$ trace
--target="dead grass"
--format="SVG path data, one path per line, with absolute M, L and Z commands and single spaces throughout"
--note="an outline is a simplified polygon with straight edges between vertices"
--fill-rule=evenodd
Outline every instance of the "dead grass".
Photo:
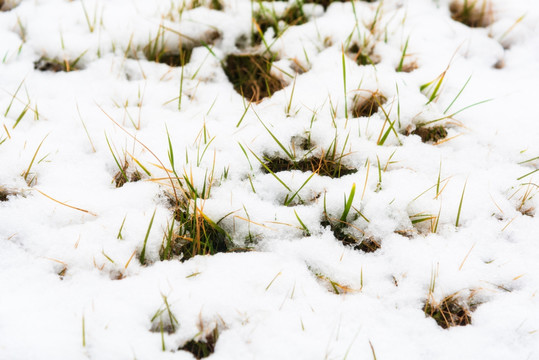
M 454 326 L 464 326 L 472 323 L 471 313 L 477 308 L 478 304 L 473 299 L 473 292 L 466 298 L 459 297 L 459 292 L 447 296 L 437 303 L 430 295 L 425 303 L 423 310 L 427 316 L 432 317 L 438 325 L 445 329 Z
M 282 82 L 271 74 L 271 69 L 273 58 L 269 58 L 262 55 L 252 54 L 239 54 L 237 55 L 228 55 L 223 64 L 225 73 L 237 92 L 252 102 L 259 102 L 265 98 L 270 96 L 275 92 L 282 89 L 284 85 Z
M 493 12 L 493 7 L 490 0 L 453 0 L 450 4 L 449 10 L 450 10 L 452 19 L 462 23 L 470 27 L 486 27 L 493 23 L 494 19 Z

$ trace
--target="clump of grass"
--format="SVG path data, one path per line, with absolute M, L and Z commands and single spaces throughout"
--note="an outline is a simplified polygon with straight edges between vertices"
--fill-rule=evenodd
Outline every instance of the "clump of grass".
M 219 333 L 217 327 L 213 331 L 198 340 L 193 339 L 189 341 L 179 348 L 177 349 L 180 350 L 189 352 L 197 359 L 202 359 L 208 357 L 214 353 L 217 342 L 219 337 Z
M 206 7 L 213 10 L 222 11 L 224 8 L 223 2 L 220 0 L 211 0 L 207 1 L 195 0 L 190 4 L 190 9 L 193 9 L 199 7 Z
M 530 181 L 527 183 L 520 184 L 518 188 L 509 198 L 510 199 L 514 197 L 518 194 L 516 210 L 520 212 L 523 215 L 533 217 L 535 214 L 535 207 L 530 203 L 534 196 L 539 193 L 538 186 Z
M 67 72 L 79 70 L 84 69 L 79 63 L 82 57 L 85 55 L 86 51 L 78 57 L 72 61 L 68 59 L 61 60 L 53 58 L 42 57 L 38 60 L 34 62 L 34 69 L 40 71 L 63 72 Z
M 286 8 L 282 14 L 277 14 L 274 9 L 265 7 L 261 1 L 257 0 L 259 6 L 257 10 L 253 10 L 252 17 L 253 24 L 251 30 L 251 46 L 259 45 L 263 43 L 267 51 L 273 44 L 267 42 L 265 36 L 267 30 L 272 29 L 274 34 L 275 38 L 279 38 L 289 27 L 303 24 L 308 22 L 309 18 L 303 9 L 304 2 L 301 0 L 297 0 Z M 247 40 L 244 35 L 242 39 L 238 39 L 237 46 L 241 48 L 245 47 Z
M 336 239 L 340 241 L 347 246 L 351 246 L 354 250 L 358 250 L 367 253 L 371 253 L 376 251 L 381 248 L 381 243 L 372 237 L 365 237 L 364 234 L 358 231 L 360 235 L 354 234 L 347 225 L 346 223 L 335 222 L 335 221 L 324 220 L 321 224 L 323 226 L 329 226 L 333 233 Z M 354 230 L 358 230 L 357 228 L 353 228 Z
M 183 66 L 189 63 L 193 50 L 196 46 L 203 46 L 207 47 L 219 39 L 222 35 L 216 30 L 207 32 L 199 39 L 190 38 L 174 30 L 160 26 L 154 38 L 150 37 L 147 44 L 143 47 L 142 51 L 146 59 L 150 61 L 161 63 L 174 67 L 178 67 Z M 166 46 L 165 41 L 165 36 L 167 30 L 179 36 L 180 40 L 177 46 L 171 48 Z
M 174 255 L 181 256 L 182 261 L 187 260 L 197 255 L 213 255 L 220 252 L 226 252 L 232 248 L 230 237 L 218 224 L 214 222 L 204 213 L 202 208 L 198 205 L 196 200 L 190 201 L 185 200 L 175 204 L 174 207 L 174 222 L 178 224 L 178 228 L 167 237 L 161 252 L 161 256 L 162 260 L 169 259 Z
M 491 0 L 453 0 L 450 4 L 449 10 L 450 10 L 452 19 L 462 23 L 470 27 L 488 27 L 493 21 L 493 12 Z
M 267 97 L 270 97 L 275 92 L 282 89 L 284 85 L 280 80 L 271 74 L 271 69 L 274 58 L 255 54 L 239 54 L 237 55 L 228 55 L 223 64 L 225 73 L 237 92 L 252 102 L 258 102 Z
M 263 124 L 271 135 L 287 156 L 286 157 L 276 156 L 264 156 L 262 164 L 264 173 L 276 173 L 282 171 L 298 170 L 304 172 L 308 171 L 333 178 L 337 178 L 358 172 L 356 168 L 350 167 L 343 164 L 343 160 L 348 154 L 343 152 L 348 141 L 348 136 L 344 143 L 342 151 L 338 151 L 336 138 L 332 141 L 328 149 L 321 151 L 320 155 L 313 155 L 315 148 L 309 138 L 305 138 L 294 136 L 291 140 L 291 145 L 292 149 L 288 150 L 282 144 L 264 124 Z M 306 153 L 299 159 L 297 158 L 296 153 L 298 149 Z
M 303 1 L 299 0 L 292 5 L 287 8 L 281 17 L 281 21 L 282 20 L 291 26 L 304 24 L 309 20 L 303 10 Z
M 18 6 L 20 1 L 12 0 L 0 0 L 0 11 L 5 12 L 5 11 L 9 11 Z
M 375 48 L 374 44 L 364 40 L 362 45 L 355 43 L 348 47 L 347 54 L 359 65 L 377 65 L 380 61 L 379 57 L 374 55 L 374 48 Z
M 431 294 L 424 305 L 423 310 L 426 315 L 432 317 L 440 327 L 446 329 L 453 326 L 464 326 L 472 323 L 471 313 L 476 309 L 479 304 L 473 300 L 473 293 L 465 299 L 459 296 L 458 292 L 445 297 L 439 302 L 435 301 Z
M 265 164 L 271 171 L 275 172 L 295 170 L 304 171 L 302 172 L 310 171 L 317 173 L 321 176 L 327 176 L 333 178 L 339 178 L 351 174 L 356 173 L 357 169 L 342 164 L 343 155 L 329 154 L 327 152 L 319 156 L 310 156 L 297 161 L 291 160 L 288 158 L 264 156 Z M 265 166 L 262 170 L 266 173 L 269 173 Z
M 415 130 L 410 133 L 421 137 L 422 142 L 426 143 L 431 142 L 435 143 L 447 137 L 447 132 L 446 128 L 442 125 L 430 126 L 424 126 L 418 125 Z
M 179 326 L 179 322 L 174 314 L 171 309 L 167 296 L 162 295 L 163 299 L 163 304 L 156 312 L 151 319 L 152 324 L 150 330 L 152 332 L 159 332 L 163 333 L 166 332 L 169 334 L 175 333 Z
M 2 186 L 0 186 L 0 201 L 3 202 L 8 201 L 10 196 L 14 196 L 18 194 L 18 192 L 12 189 L 9 189 Z
M 155 37 L 149 39 L 148 44 L 143 49 L 144 56 L 147 60 L 166 64 L 170 66 L 183 66 L 189 62 L 192 52 L 192 47 L 189 47 L 182 44 L 179 44 L 178 48 L 170 49 L 165 46 L 165 32 L 164 28 L 160 27 Z
M 330 5 L 335 2 L 348 2 L 351 0 L 304 0 L 303 3 L 318 4 L 323 6 L 323 7 L 325 11 L 329 6 Z M 377 0 L 362 0 L 360 1 L 367 2 L 373 2 Z
M 408 37 L 403 47 L 402 53 L 401 54 L 401 58 L 398 65 L 396 69 L 397 72 L 406 72 L 408 73 L 413 71 L 418 68 L 418 65 L 416 61 L 412 60 L 406 60 L 409 55 L 407 52 L 409 41 L 409 37 Z
M 113 181 L 116 187 L 117 188 L 122 187 L 125 183 L 130 182 L 136 182 L 142 179 L 142 174 L 135 168 L 131 167 L 128 161 L 124 159 L 124 162 L 117 173 L 113 176 Z
M 251 43 L 253 45 L 259 44 L 265 42 L 264 35 L 269 28 L 272 28 L 276 36 L 280 35 L 279 21 L 279 17 L 273 12 L 261 5 L 259 10 L 253 13 L 253 20 L 254 26 L 252 34 Z
M 353 117 L 369 117 L 378 111 L 379 107 L 383 105 L 387 100 L 387 98 L 377 90 L 373 92 L 369 92 L 366 96 L 360 93 L 356 94 L 353 98 L 352 103 L 352 113 Z
M 347 221 L 349 213 L 352 208 L 352 204 L 355 194 L 356 187 L 354 183 L 348 197 L 344 195 L 344 202 L 343 211 L 339 219 L 333 218 L 329 216 L 325 208 L 325 197 L 324 200 L 324 218 L 320 225 L 325 227 L 329 226 L 336 239 L 340 241 L 345 245 L 353 247 L 355 250 L 359 250 L 368 253 L 378 250 L 382 246 L 375 238 L 366 236 L 363 230 L 353 225 Z M 368 222 L 370 221 L 360 212 L 354 208 L 356 212 L 354 215 L 355 219 L 361 217 Z
M 113 177 L 112 183 L 113 182 L 117 188 L 122 187 L 125 183 L 130 182 L 134 182 L 138 181 L 142 179 L 142 175 L 137 168 L 130 163 L 124 153 L 124 159 L 122 164 L 119 159 L 120 157 L 116 155 L 111 145 L 107 136 L 106 135 L 106 140 L 110 151 L 117 167 L 118 171 Z M 133 159 L 149 177 L 151 174 L 139 161 L 132 157 Z

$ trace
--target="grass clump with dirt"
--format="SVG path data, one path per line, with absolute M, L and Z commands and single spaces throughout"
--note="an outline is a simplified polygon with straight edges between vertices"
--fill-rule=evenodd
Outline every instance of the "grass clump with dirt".
M 79 70 L 83 69 L 79 62 L 86 52 L 85 52 L 75 59 L 76 60 L 70 61 L 68 58 L 61 60 L 53 58 L 43 57 L 34 62 L 34 69 L 39 71 L 62 72 L 67 72 Z
M 178 67 L 183 66 L 189 63 L 194 47 L 204 46 L 207 47 L 213 44 L 219 39 L 221 38 L 221 33 L 216 30 L 209 31 L 198 38 L 190 38 L 173 30 L 160 26 L 154 38 L 150 37 L 147 44 L 142 49 L 144 56 L 147 60 L 164 64 L 173 67 Z M 165 43 L 165 36 L 167 35 L 167 31 L 180 38 L 178 44 L 172 47 L 168 47 Z M 128 53 L 129 49 L 125 52 Z
M 378 91 L 374 91 L 365 96 L 361 94 L 357 94 L 353 97 L 352 104 L 352 113 L 353 117 L 369 117 L 378 111 L 379 107 L 386 103 L 387 99 L 385 96 Z
M 354 250 L 358 250 L 367 253 L 371 253 L 376 251 L 381 248 L 380 242 L 371 237 L 365 237 L 360 228 L 353 227 L 349 224 L 338 221 L 326 219 L 320 224 L 325 227 L 329 226 L 335 237 L 338 240 L 347 246 L 351 246 Z M 359 235 L 352 233 L 354 229 Z
M 233 248 L 230 236 L 216 223 L 209 218 L 203 211 L 203 199 L 196 198 L 192 199 L 186 198 L 177 199 L 169 195 L 169 201 L 173 211 L 173 217 L 165 233 L 160 253 L 160 260 L 169 260 L 177 257 L 182 261 L 186 261 L 197 255 L 212 255 L 222 252 L 227 252 Z
M 113 180 L 116 188 L 119 188 L 129 182 L 136 182 L 142 180 L 142 175 L 137 169 L 133 169 L 130 165 L 128 161 L 124 161 L 124 163 L 116 174 L 114 175 Z
M 493 14 L 492 3 L 488 0 L 453 0 L 450 4 L 449 10 L 450 10 L 452 19 L 462 23 L 470 27 L 488 27 L 493 21 Z
M 478 304 L 473 301 L 473 295 L 471 295 L 465 299 L 461 298 L 458 292 L 445 297 L 439 302 L 435 301 L 430 295 L 425 303 L 423 310 L 426 315 L 432 317 L 440 327 L 447 329 L 454 326 L 464 326 L 472 323 L 471 313 L 477 308 Z
M 14 196 L 17 195 L 17 192 L 13 190 L 0 186 L 0 201 L 3 202 L 8 201 L 10 196 Z
M 20 1 L 12 0 L 0 0 L 0 12 L 10 11 L 11 10 L 17 6 L 18 6 L 19 2 Z
M 368 222 L 368 219 L 358 210 L 352 206 L 352 204 L 355 196 L 356 186 L 354 183 L 348 196 L 344 195 L 344 201 L 343 210 L 339 218 L 329 216 L 325 204 L 325 196 L 324 199 L 324 218 L 320 225 L 325 227 L 329 227 L 333 233 L 336 239 L 343 243 L 344 245 L 353 247 L 355 250 L 359 250 L 368 253 L 374 252 L 381 247 L 380 243 L 372 237 L 367 236 L 363 230 L 349 222 L 348 218 L 351 210 L 354 209 L 356 212 L 353 217 L 353 221 L 361 217 Z
M 254 54 L 231 54 L 226 57 L 223 64 L 225 73 L 236 91 L 247 99 L 252 102 L 259 102 L 267 97 L 271 97 L 273 93 L 282 89 L 284 84 L 277 78 L 271 74 L 271 70 L 273 59 L 262 55 Z
M 322 176 L 327 176 L 333 178 L 339 178 L 351 174 L 356 173 L 357 169 L 342 164 L 342 156 L 336 155 L 335 153 L 329 154 L 327 152 L 319 156 L 315 156 L 307 157 L 297 161 L 294 161 L 288 158 L 276 157 L 265 157 L 265 166 L 263 169 L 264 172 L 269 173 L 266 167 L 268 168 L 273 172 L 297 170 L 305 172 L 309 170 Z
M 350 57 L 359 65 L 375 65 L 379 63 L 380 59 L 374 55 L 374 45 L 369 44 L 365 44 L 360 46 L 355 43 L 349 47 L 347 52 Z
M 411 132 L 411 134 L 418 135 L 424 143 L 431 142 L 435 143 L 447 137 L 447 132 L 446 128 L 442 125 L 438 125 L 436 126 L 418 126 L 415 130 Z
M 216 345 L 219 335 L 217 327 L 215 329 L 204 337 L 198 340 L 193 339 L 184 344 L 183 346 L 178 349 L 179 350 L 190 352 L 196 359 L 202 359 L 208 357 L 214 353 Z

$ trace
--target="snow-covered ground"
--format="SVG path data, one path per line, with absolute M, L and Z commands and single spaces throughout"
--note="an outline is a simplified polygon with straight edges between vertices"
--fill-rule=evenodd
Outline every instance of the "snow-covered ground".
M 306 24 L 265 28 L 264 41 L 251 47 L 251 38 L 261 38 L 252 19 L 261 7 L 278 19 L 295 3 L 225 0 L 221 11 L 210 0 L 200 6 L 181 0 L 4 0 L 0 20 L 0 359 L 193 359 L 186 349 L 196 342 L 216 345 L 210 359 L 539 359 L 539 222 L 536 216 L 539 170 L 539 5 L 533 0 L 476 2 L 482 12 L 478 28 L 451 19 L 459 7 L 448 0 L 392 0 L 303 6 Z M 272 73 L 286 87 L 261 101 L 249 103 L 234 88 L 225 71 L 227 56 L 242 53 L 274 54 Z M 187 225 L 172 219 L 175 198 L 197 216 L 190 219 L 227 242 L 227 251 L 185 259 L 179 245 L 197 240 Z M 268 172 L 261 163 L 276 158 L 300 161 L 314 156 L 351 171 L 343 176 L 324 176 L 313 161 L 310 168 Z M 184 68 L 146 60 L 153 53 L 178 48 L 180 43 L 196 47 Z M 375 93 L 381 103 L 370 116 L 360 116 L 353 107 Z M 353 60 L 358 47 L 368 59 L 364 66 Z M 441 135 L 426 139 L 433 125 Z M 471 324 L 445 328 L 456 320 Z M 167 238 L 177 245 L 167 250 Z

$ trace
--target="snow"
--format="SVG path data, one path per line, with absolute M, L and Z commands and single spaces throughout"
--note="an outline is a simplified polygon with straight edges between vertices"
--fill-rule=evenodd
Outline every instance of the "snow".
M 260 102 L 250 104 L 235 91 L 221 65 L 227 55 L 264 50 L 264 46 L 238 49 L 236 39 L 251 32 L 251 1 L 224 0 L 224 11 L 185 7 L 177 0 L 25 0 L 4 2 L 13 9 L 0 12 L 0 189 L 10 193 L 0 205 L 0 359 L 193 359 L 193 355 L 179 349 L 191 340 L 205 339 L 215 328 L 220 333 L 212 359 L 539 359 L 539 221 L 535 214 L 539 157 L 539 109 L 537 105 L 539 70 L 539 6 L 532 0 L 491 0 L 494 22 L 485 28 L 472 28 L 451 19 L 448 0 L 392 0 L 331 4 L 325 12 L 321 5 L 305 4 L 308 23 L 291 27 L 279 36 L 269 29 L 266 40 L 278 58 L 272 69 L 288 86 Z M 172 167 L 201 191 L 213 172 L 210 196 L 196 204 L 230 235 L 236 247 L 251 250 L 160 261 L 160 250 L 173 217 L 168 195 Z M 276 173 L 288 189 L 262 167 L 254 155 L 287 157 L 280 144 L 300 157 L 307 152 L 299 146 L 308 136 L 316 147 L 312 154 L 319 156 L 335 145 L 344 165 L 358 172 L 337 178 L 295 170 Z M 442 328 L 422 310 L 428 298 L 439 301 L 455 293 L 462 299 L 473 298 L 477 305 L 470 325 Z M 145 60 L 144 48 L 163 28 L 165 47 L 179 46 L 180 35 L 210 43 L 194 48 L 190 62 L 182 68 Z M 376 252 L 365 252 L 343 244 L 323 219 L 339 219 L 354 186 L 356 192 L 346 222 L 381 246 Z M 383 144 L 378 141 L 389 125 L 382 109 L 369 117 L 352 118 L 351 109 L 356 95 L 366 96 L 377 90 L 388 99 L 383 106 L 398 135 L 391 131 Z M 343 51 L 350 36 L 357 42 L 358 32 L 374 46 L 375 65 L 359 65 Z M 425 143 L 411 132 L 423 122 L 439 119 L 448 132 L 446 139 Z M 112 152 L 142 174 L 142 179 L 116 188 L 113 180 L 118 171 Z M 80 56 L 79 70 L 52 72 L 33 68 L 40 58 L 73 61 Z M 160 332 L 155 313 L 166 308 L 166 301 L 178 322 L 176 332 Z M 446 71 L 437 99 L 428 103 L 435 85 L 421 92 L 420 87 Z M 410 39 L 404 64 L 417 64 L 413 72 L 396 72 L 406 39 Z M 291 78 L 278 69 L 293 73 L 294 61 L 309 71 Z M 280 15 L 292 3 L 263 3 Z M 139 260 L 147 232 L 145 265 Z M 287 207 L 283 202 L 297 191 L 297 198 Z M 419 215 L 434 218 L 413 224 Z M 375 16 L 378 20 L 373 34 L 369 30 Z M 209 42 L 216 30 L 221 38 Z

